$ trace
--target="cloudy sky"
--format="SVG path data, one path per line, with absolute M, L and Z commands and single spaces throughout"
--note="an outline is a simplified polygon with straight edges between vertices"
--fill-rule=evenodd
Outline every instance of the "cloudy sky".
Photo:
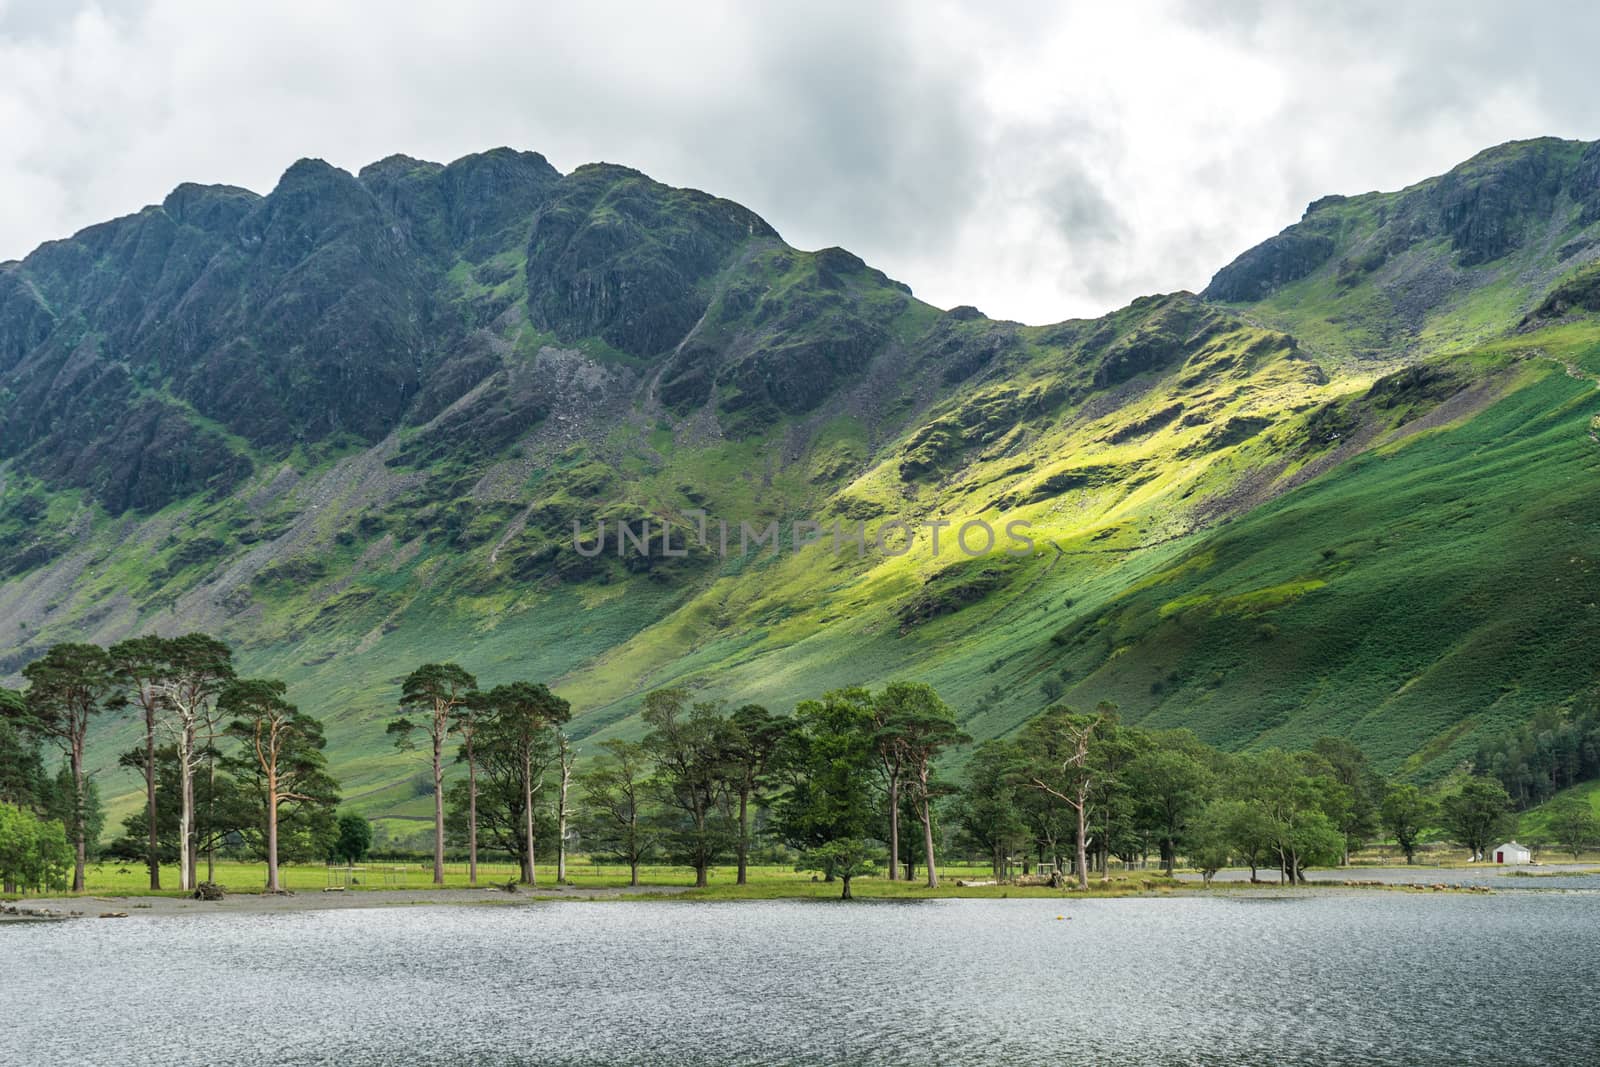
M 1317 195 L 1402 187 L 1502 140 L 1540 135 L 1600 138 L 1600 117 L 1590 76 L 1600 22 L 1584 5 L 1542 10 L 1516 5 L 1348 3 L 891 4 L 605 3 L 296 3 L 219 5 L 201 0 L 0 0 L 0 260 L 20 256 L 42 241 L 155 202 L 181 180 L 231 183 L 266 192 L 293 159 L 315 155 L 352 170 L 394 151 L 443 161 L 498 144 L 539 150 L 563 171 L 593 159 L 629 163 L 665 181 L 728 195 L 761 213 L 798 247 L 847 246 L 940 306 L 971 302 L 989 313 L 1036 323 L 1104 312 L 1146 292 L 1200 288 L 1220 264 L 1291 222 Z

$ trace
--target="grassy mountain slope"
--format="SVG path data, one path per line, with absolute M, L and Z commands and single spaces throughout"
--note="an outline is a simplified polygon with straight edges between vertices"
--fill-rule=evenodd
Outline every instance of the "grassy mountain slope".
M 1221 269 L 1202 295 L 1249 310 L 1253 316 L 1289 331 L 1327 362 L 1378 361 L 1392 366 L 1435 351 L 1459 351 L 1498 337 L 1525 315 L 1561 279 L 1600 258 L 1600 145 L 1545 138 L 1489 148 L 1446 174 L 1397 192 L 1325 197 L 1309 206 L 1302 220 Z
M 246 670 L 285 677 L 295 699 L 327 720 L 331 757 L 355 806 L 401 827 L 426 813 L 414 759 L 389 748 L 382 725 L 400 677 L 422 660 L 456 658 L 488 681 L 549 677 L 575 705 L 584 740 L 635 733 L 641 694 L 670 681 L 714 698 L 784 705 L 825 688 L 915 674 L 940 687 L 979 739 L 1012 731 L 1052 700 L 1115 700 L 1131 720 L 1189 728 L 1225 746 L 1302 743 L 1329 732 L 1355 737 L 1386 767 L 1427 779 L 1446 772 L 1490 732 L 1595 682 L 1597 389 L 1596 147 L 1546 140 L 1503 147 L 1409 190 L 1314 204 L 1304 221 L 1223 269 L 1204 294 L 1147 297 L 1105 317 L 1032 328 L 930 307 L 844 250 L 795 251 L 745 208 L 604 164 L 561 175 L 532 153 L 490 152 L 443 166 L 393 156 L 352 176 L 313 161 L 295 165 L 270 195 L 185 186 L 160 205 L 0 266 L 0 670 L 12 672 L 49 642 L 206 627 L 238 643 Z M 879 524 L 897 519 L 918 532 L 903 555 L 822 543 L 726 557 L 692 543 L 697 510 L 737 523 Z M 647 518 L 672 524 L 683 558 L 577 554 L 571 526 Z M 980 559 L 952 550 L 957 527 L 981 517 L 1002 536 Z M 1036 552 L 1006 555 L 1005 522 L 1028 521 Z M 127 723 L 102 733 L 100 764 L 133 739 Z M 125 783 L 108 769 L 106 792 L 126 807 Z M 925 521 L 948 521 L 936 556 Z

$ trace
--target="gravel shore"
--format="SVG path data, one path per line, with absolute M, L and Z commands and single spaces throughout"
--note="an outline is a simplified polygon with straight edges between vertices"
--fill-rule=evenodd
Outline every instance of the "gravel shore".
M 477 905 L 506 906 L 548 900 L 601 900 L 643 896 L 671 896 L 685 891 L 685 887 L 645 886 L 634 888 L 596 888 L 558 887 L 522 888 L 512 894 L 497 888 L 458 889 L 352 890 L 340 892 L 304 892 L 269 895 L 244 893 L 231 894 L 219 901 L 200 901 L 188 897 L 138 896 L 29 897 L 0 906 L 0 921 L 23 921 L 51 919 L 142 916 L 193 916 L 228 913 L 265 914 L 307 911 L 433 905 Z

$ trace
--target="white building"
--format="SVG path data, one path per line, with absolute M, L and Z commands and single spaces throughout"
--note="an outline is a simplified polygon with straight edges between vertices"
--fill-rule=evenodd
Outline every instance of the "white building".
M 1490 852 L 1493 862 L 1497 864 L 1527 864 L 1531 862 L 1531 853 L 1529 848 L 1514 841 L 1510 841 L 1495 847 Z

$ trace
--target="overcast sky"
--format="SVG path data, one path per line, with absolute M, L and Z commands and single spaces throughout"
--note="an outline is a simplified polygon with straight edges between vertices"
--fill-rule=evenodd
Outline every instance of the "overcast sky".
M 1539 11 L 1527 6 L 1347 4 L 898 4 L 602 3 L 297 3 L 230 5 L 191 0 L 0 0 L 0 260 L 22 256 L 40 242 L 160 200 L 179 181 L 223 182 L 266 192 L 294 159 L 314 155 L 351 170 L 394 152 L 443 161 L 499 144 L 541 151 L 562 171 L 595 159 L 630 164 L 672 184 L 691 185 L 743 202 L 799 247 L 846 246 L 941 307 L 971 302 L 990 314 L 1039 323 L 1107 311 L 1142 293 L 1202 287 L 1216 267 L 1295 219 L 1320 194 L 1396 188 L 1433 174 L 1494 143 L 1536 135 L 1600 138 L 1600 110 L 1590 75 L 1600 42 L 1600 18 L 1583 5 Z

